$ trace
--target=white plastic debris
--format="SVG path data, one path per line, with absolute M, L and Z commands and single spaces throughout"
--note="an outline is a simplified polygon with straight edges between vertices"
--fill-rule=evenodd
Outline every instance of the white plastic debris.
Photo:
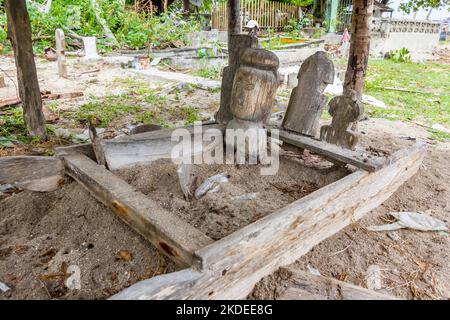
M 178 167 L 177 170 L 177 174 L 179 178 L 180 186 L 184 195 L 186 200 L 188 200 L 191 196 L 192 195 L 190 190 L 191 184 L 191 180 L 192 164 L 181 163 Z
M 229 175 L 226 173 L 221 173 L 216 175 L 215 175 L 205 180 L 196 190 L 194 195 L 196 199 L 199 199 L 208 193 L 212 193 L 217 192 L 220 190 L 220 184 L 229 182 Z
M 382 101 L 372 96 L 367 95 L 363 95 L 362 100 L 363 103 L 365 104 L 372 105 L 372 106 L 380 108 L 385 109 L 387 108 L 386 104 Z
M 66 139 L 68 139 L 69 138 L 71 134 L 69 130 L 64 128 L 57 128 L 55 131 L 55 136 L 59 138 Z
M 366 277 L 366 284 L 368 289 L 371 290 L 378 290 L 382 288 L 382 283 L 381 268 L 377 265 L 370 265 L 367 270 Z
M 314 275 L 321 276 L 321 274 L 319 270 L 315 268 L 308 264 L 307 267 L 308 271 L 312 274 Z
M 324 92 L 331 95 L 338 96 L 343 94 L 343 85 L 341 81 L 340 81 L 336 76 L 333 84 L 331 84 L 327 85 Z M 367 95 L 363 95 L 362 98 L 362 102 L 365 104 L 371 105 L 375 107 L 386 109 L 387 108 L 386 104 L 382 101 L 372 96 Z
M 369 226 L 370 227 L 365 228 L 370 231 L 389 231 L 396 230 L 404 228 L 408 228 L 421 231 L 448 231 L 448 228 L 444 222 L 440 220 L 423 213 L 413 212 L 391 212 L 390 215 L 394 216 L 398 221 L 390 224 Z
M 257 197 L 258 193 L 254 192 L 253 193 L 249 193 L 234 197 L 233 199 L 235 200 L 244 201 L 251 200 L 255 200 Z
M 150 63 L 151 66 L 155 66 L 159 64 L 162 58 L 161 57 L 157 57 L 153 59 Z
M 10 290 L 10 288 L 4 283 L 0 281 L 0 291 L 4 293 Z
M 440 124 L 433 124 L 431 127 L 432 129 L 440 131 L 447 133 L 449 133 L 450 135 L 450 129 L 447 128 Z

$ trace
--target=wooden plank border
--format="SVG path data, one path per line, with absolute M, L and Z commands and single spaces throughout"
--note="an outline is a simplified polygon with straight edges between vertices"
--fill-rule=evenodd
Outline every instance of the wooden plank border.
M 193 264 L 195 259 L 193 252 L 213 242 L 209 237 L 163 208 L 149 198 L 109 171 L 103 166 L 99 165 L 84 155 L 69 155 L 63 156 L 66 173 L 77 181 L 97 199 L 116 213 L 123 221 L 149 241 L 163 253 L 179 265 L 184 266 L 189 266 Z
M 329 143 L 309 137 L 289 132 L 285 130 L 279 130 L 279 139 L 288 144 L 312 151 L 325 157 L 342 163 L 349 164 L 361 169 L 371 172 L 378 171 L 390 163 L 389 159 L 373 156 L 360 151 L 356 151 L 345 149 Z
M 412 147 L 395 153 L 391 158 L 391 164 L 375 173 L 359 170 L 334 183 L 330 184 L 255 222 L 234 233 L 199 250 L 195 253 L 198 258 L 196 262 L 200 263 L 192 268 L 146 280 L 136 284 L 112 297 L 112 299 L 238 299 L 245 298 L 261 278 L 275 271 L 280 267 L 290 264 L 305 254 L 314 246 L 359 219 L 390 197 L 400 186 L 417 172 L 425 156 L 425 145 L 418 143 Z

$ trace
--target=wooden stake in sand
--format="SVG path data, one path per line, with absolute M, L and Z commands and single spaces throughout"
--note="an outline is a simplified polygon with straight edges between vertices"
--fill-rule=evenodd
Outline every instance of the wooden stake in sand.
M 66 44 L 65 43 L 65 38 L 64 31 L 61 29 L 56 29 L 55 35 L 56 41 L 56 50 L 57 60 L 58 70 L 58 74 L 60 77 L 67 78 L 68 76 L 67 68 L 66 64 L 65 49 Z

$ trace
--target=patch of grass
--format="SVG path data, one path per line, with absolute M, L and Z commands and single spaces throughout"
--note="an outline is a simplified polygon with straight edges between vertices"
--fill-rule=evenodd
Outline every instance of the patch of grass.
M 428 130 L 430 131 L 432 135 L 431 136 L 432 139 L 443 142 L 448 141 L 450 141 L 450 134 L 445 132 L 434 130 Z
M 146 124 L 155 124 L 160 125 L 164 127 L 170 127 L 170 125 L 164 117 L 160 114 L 154 111 L 146 111 L 137 115 L 136 116 L 136 121 Z
M 201 121 L 200 112 L 199 114 L 199 109 L 189 106 L 185 106 L 187 107 L 183 107 L 179 108 L 179 116 L 185 119 L 185 124 L 187 125 L 191 125 L 198 121 Z
M 113 95 L 115 96 L 110 96 L 103 99 L 97 99 L 83 105 L 75 112 L 75 116 L 76 120 L 84 122 L 89 119 L 96 119 L 98 127 L 106 127 L 114 120 L 118 118 L 123 116 L 141 111 L 142 107 L 138 105 L 130 103 L 132 102 L 127 100 L 127 96 L 121 95 Z
M 0 115 L 0 147 L 11 147 L 15 144 L 21 144 L 19 143 L 30 144 L 36 144 L 42 142 L 42 139 L 39 137 L 32 137 L 28 136 L 25 124 L 23 119 L 22 108 L 20 107 L 10 109 L 6 110 L 3 114 Z M 52 125 L 46 125 L 46 128 L 49 135 L 53 135 L 54 131 Z
M 222 68 L 218 67 L 206 67 L 195 70 L 191 73 L 195 76 L 212 79 L 215 80 L 220 80 Z
M 388 60 L 370 60 L 367 75 L 365 93 L 383 101 L 388 106 L 386 109 L 365 105 L 365 111 L 372 117 L 406 121 L 404 120 L 420 122 L 429 126 L 436 123 L 450 127 L 450 68 L 448 65 L 432 63 L 398 63 Z M 444 134 L 438 134 L 438 137 L 445 138 Z

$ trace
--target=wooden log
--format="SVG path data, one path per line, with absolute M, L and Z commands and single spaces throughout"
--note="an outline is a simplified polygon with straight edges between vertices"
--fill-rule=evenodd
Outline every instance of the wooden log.
M 83 155 L 67 155 L 63 157 L 66 173 L 77 181 L 85 188 L 98 200 L 107 206 L 132 228 L 158 248 L 163 253 L 179 265 L 186 266 L 192 265 L 197 258 L 193 256 L 195 251 L 211 243 L 211 239 L 179 218 L 164 209 L 145 195 L 137 191 L 131 186 L 100 165 Z
M 26 125 L 29 136 L 38 136 L 46 140 L 47 134 L 45 124 L 45 118 L 42 109 L 42 102 L 33 51 L 31 26 L 27 6 L 25 0 L 6 0 L 4 4 L 8 22 L 8 35 L 11 40 L 14 52 L 17 71 L 17 77 L 20 97 L 23 102 L 23 107 L 24 121 Z
M 308 137 L 291 133 L 280 129 L 279 134 L 279 139 L 286 143 L 305 149 L 309 150 L 333 161 L 337 161 L 341 163 L 349 164 L 361 169 L 371 172 L 378 171 L 389 164 L 390 160 L 385 158 L 373 156 L 361 151 L 356 151 L 342 148 L 333 144 L 318 140 Z
M 11 184 L 19 188 L 25 189 L 30 191 L 47 192 L 53 191 L 59 188 L 63 182 L 63 167 L 61 162 L 62 161 L 55 157 L 29 156 L 16 156 L 12 157 L 0 157 L 0 184 Z
M 41 91 L 41 96 L 42 100 L 53 100 L 69 98 L 74 98 L 83 96 L 84 94 L 83 92 L 79 92 L 57 93 L 48 93 L 46 92 L 42 93 Z M 22 100 L 19 98 L 12 98 L 10 99 L 2 100 L 0 103 L 0 109 L 11 107 L 18 105 L 22 103 Z
M 397 300 L 396 297 L 371 290 L 335 279 L 327 277 L 315 275 L 302 271 L 296 270 L 293 268 L 282 268 L 282 272 L 287 272 L 289 275 L 288 279 L 282 280 L 277 290 L 279 293 L 278 300 Z
M 81 154 L 82 154 L 95 161 L 96 161 L 96 157 L 91 143 L 85 143 L 83 144 L 79 144 L 55 148 L 55 152 L 56 156 L 61 157 L 66 155 Z
M 338 181 L 316 191 L 218 241 L 196 252 L 199 270 L 181 271 L 171 277 L 174 281 L 163 291 L 155 292 L 153 286 L 157 286 L 168 278 L 154 278 L 147 290 L 139 283 L 112 297 L 118 299 L 238 299 L 245 298 L 261 278 L 273 272 L 282 266 L 290 264 L 305 254 L 314 246 L 356 221 L 388 199 L 400 186 L 417 172 L 425 155 L 425 145 L 417 144 L 412 147 L 394 154 L 392 158 L 393 163 L 382 170 L 372 173 L 360 170 Z M 176 283 L 184 284 L 179 289 Z

